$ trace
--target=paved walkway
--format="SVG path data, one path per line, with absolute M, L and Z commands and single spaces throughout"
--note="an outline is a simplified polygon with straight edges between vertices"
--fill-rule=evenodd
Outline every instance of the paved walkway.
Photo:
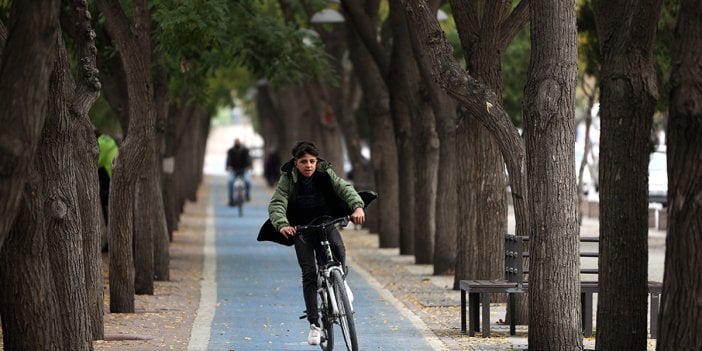
M 298 319 L 304 309 L 299 269 L 293 248 L 266 242 L 256 242 L 256 235 L 260 226 L 267 218 L 266 206 L 271 193 L 258 182 L 252 192 L 252 201 L 244 205 L 244 217 L 238 217 L 236 209 L 226 207 L 226 179 L 222 177 L 211 177 L 209 183 L 211 188 L 210 209 L 212 216 L 205 240 L 205 271 L 200 305 L 189 346 L 190 350 L 234 350 L 238 351 L 279 350 L 311 350 L 306 341 L 308 326 L 307 321 Z M 402 350 L 446 350 L 442 343 L 419 318 L 413 314 L 359 265 L 350 264 L 349 283 L 355 295 L 356 325 L 361 350 L 398 350 L 397 345 L 402 344 Z

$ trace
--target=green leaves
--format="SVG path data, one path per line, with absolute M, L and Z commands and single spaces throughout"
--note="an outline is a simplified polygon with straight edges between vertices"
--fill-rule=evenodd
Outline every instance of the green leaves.
M 154 34 L 160 59 L 172 80 L 172 90 L 180 90 L 187 86 L 189 91 L 208 92 L 223 92 L 221 84 L 229 80 L 225 77 L 233 72 L 242 73 L 237 69 L 244 69 L 251 77 L 245 81 L 265 79 L 273 83 L 288 83 L 300 81 L 315 75 L 326 75 L 330 66 L 318 40 L 311 40 L 307 34 L 290 25 L 283 23 L 282 18 L 276 11 L 275 2 L 266 1 L 188 0 L 176 1 L 158 0 L 154 6 L 154 18 L 158 25 Z M 217 83 L 207 82 L 217 76 Z M 210 89 L 195 88 L 209 85 Z

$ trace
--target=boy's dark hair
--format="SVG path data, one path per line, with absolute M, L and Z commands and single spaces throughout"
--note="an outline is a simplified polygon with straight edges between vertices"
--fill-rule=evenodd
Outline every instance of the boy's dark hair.
M 309 154 L 313 156 L 318 157 L 320 153 L 319 150 L 313 143 L 305 141 L 301 141 L 296 144 L 292 149 L 292 156 L 296 159 L 300 158 L 305 154 Z

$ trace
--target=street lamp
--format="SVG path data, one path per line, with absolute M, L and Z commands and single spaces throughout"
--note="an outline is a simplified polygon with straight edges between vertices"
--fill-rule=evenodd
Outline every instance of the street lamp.
M 436 18 L 437 18 L 438 21 L 443 21 L 448 20 L 448 16 L 446 12 L 441 9 L 438 9 Z
M 346 22 L 343 16 L 340 12 L 330 8 L 326 8 L 316 13 L 311 17 L 310 22 L 313 23 L 337 23 Z

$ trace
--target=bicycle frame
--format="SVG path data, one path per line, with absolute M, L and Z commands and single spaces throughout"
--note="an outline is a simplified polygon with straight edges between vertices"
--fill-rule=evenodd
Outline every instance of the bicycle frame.
M 353 319 L 353 306 L 346 293 L 345 274 L 341 262 L 335 259 L 327 236 L 330 230 L 337 226 L 346 226 L 349 222 L 349 217 L 343 217 L 318 225 L 296 226 L 298 234 L 310 229 L 318 229 L 325 263 L 318 266 L 318 287 L 317 291 L 321 298 L 320 312 L 326 335 L 326 340 L 320 345 L 324 351 L 333 350 L 333 336 L 332 325 L 337 324 L 341 327 L 343 336 L 348 349 L 356 351 L 358 349 L 355 326 Z M 304 241 L 304 237 L 300 236 L 300 240 Z M 338 290 L 340 296 L 336 295 Z
M 338 271 L 343 277 L 345 274 L 340 262 L 336 260 L 331 249 L 331 245 L 327 237 L 327 232 L 335 227 L 338 221 L 344 226 L 348 224 L 348 218 L 343 218 L 323 224 L 318 227 L 314 225 L 302 226 L 298 226 L 298 230 L 303 231 L 312 228 L 319 229 L 321 237 L 320 243 L 322 247 L 326 263 L 322 266 L 318 266 L 318 276 L 324 280 L 324 285 L 318 284 L 318 292 L 326 286 L 327 287 L 331 286 L 330 282 L 332 271 Z M 338 315 L 339 311 L 333 289 L 328 289 L 331 299 L 332 311 L 334 315 Z M 301 240 L 305 241 L 301 236 Z

